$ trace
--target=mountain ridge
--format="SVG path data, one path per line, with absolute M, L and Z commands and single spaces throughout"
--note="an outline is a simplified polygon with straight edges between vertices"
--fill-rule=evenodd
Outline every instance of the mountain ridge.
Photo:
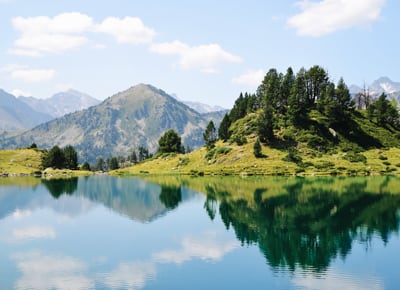
M 26 146 L 35 143 L 42 148 L 50 148 L 55 145 L 62 147 L 69 144 L 74 146 L 83 160 L 94 162 L 98 157 L 127 156 L 131 150 L 143 145 L 153 152 L 157 149 L 160 136 L 169 129 L 175 130 L 182 138 L 183 144 L 193 148 L 203 145 L 202 133 L 210 119 L 214 119 L 216 123 L 220 121 L 218 115 L 207 118 L 166 93 L 162 90 L 150 85 L 139 84 L 109 97 L 99 104 L 78 112 L 71 113 L 40 125 L 19 135 L 1 139 L 0 148 L 16 148 Z

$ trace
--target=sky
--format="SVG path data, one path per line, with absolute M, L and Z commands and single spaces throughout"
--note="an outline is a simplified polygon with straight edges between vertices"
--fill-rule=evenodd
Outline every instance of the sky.
M 334 82 L 342 76 L 347 84 L 368 85 L 381 76 L 386 76 L 395 81 L 400 81 L 399 70 L 400 66 L 398 29 L 400 25 L 400 0 L 321 0 L 317 1 L 259 0 L 204 0 L 200 1 L 158 0 L 0 0 L 0 88 L 15 95 L 34 96 L 38 98 L 47 98 L 56 93 L 72 88 L 102 100 L 139 83 L 151 84 L 183 100 L 200 102 L 230 108 L 241 92 L 254 93 L 268 69 L 274 68 L 283 73 L 291 66 L 296 73 L 299 69 L 319 65 L 326 69 Z

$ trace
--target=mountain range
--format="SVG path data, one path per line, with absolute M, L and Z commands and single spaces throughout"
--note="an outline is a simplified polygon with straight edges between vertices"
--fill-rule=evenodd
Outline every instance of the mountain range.
M 18 148 L 35 143 L 41 148 L 50 148 L 55 145 L 62 147 L 69 144 L 74 146 L 82 160 L 93 162 L 100 156 L 104 158 L 112 156 L 127 156 L 131 151 L 139 146 L 145 146 L 153 153 L 158 147 L 158 140 L 165 131 L 173 128 L 181 137 L 184 145 L 193 148 L 203 145 L 202 133 L 209 121 L 213 120 L 218 125 L 225 112 L 201 114 L 157 88 L 150 85 L 140 84 L 108 98 L 101 103 L 83 110 L 68 114 L 40 125 L 32 129 L 12 137 L 0 137 L 0 148 Z
M 53 118 L 51 115 L 43 112 L 39 112 L 35 110 L 31 107 L 19 99 L 12 95 L 0 89 L 0 130 L 17 130 L 22 129 L 31 128 L 41 123 L 47 122 Z
M 39 112 L 47 114 L 55 118 L 60 117 L 66 114 L 85 109 L 92 106 L 99 104 L 101 101 L 92 97 L 87 94 L 74 90 L 70 89 L 70 90 L 63 92 L 58 93 L 47 99 L 40 99 L 32 97 L 22 97 L 17 98 L 22 101 L 28 105 L 35 110 Z
M 400 105 L 400 82 L 396 82 L 387 77 L 380 77 L 367 87 L 365 89 L 367 89 L 372 97 L 376 98 L 383 93 L 384 93 L 391 99 L 395 99 Z M 353 94 L 354 95 L 365 90 L 361 87 L 356 85 L 352 85 L 349 87 L 351 94 Z

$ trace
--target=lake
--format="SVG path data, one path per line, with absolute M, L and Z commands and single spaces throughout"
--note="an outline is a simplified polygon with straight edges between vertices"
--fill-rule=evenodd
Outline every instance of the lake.
M 400 177 L 345 177 L 304 178 L 268 177 L 263 178 L 213 177 L 194 178 L 186 177 L 170 177 L 122 178 L 107 176 L 95 176 L 58 180 L 45 180 L 33 177 L 0 179 L 0 289 L 284 289 L 400 289 L 400 245 L 399 235 L 400 215 Z

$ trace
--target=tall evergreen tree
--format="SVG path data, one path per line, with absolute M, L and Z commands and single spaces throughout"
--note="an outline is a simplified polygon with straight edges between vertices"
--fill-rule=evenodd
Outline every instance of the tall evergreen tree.
M 63 152 L 65 160 L 65 165 L 64 163 L 65 168 L 73 170 L 76 170 L 78 167 L 78 156 L 76 151 L 72 145 L 67 145 L 64 149 L 63 147 Z
M 292 88 L 290 94 L 288 102 L 288 118 L 290 122 L 294 125 L 299 125 L 307 119 L 307 115 L 310 109 L 308 105 L 306 94 L 306 70 L 302 67 L 297 74 Z
M 263 157 L 262 148 L 258 137 L 256 141 L 254 144 L 253 149 L 253 153 L 256 158 L 260 158 Z
M 267 104 L 260 115 L 259 115 L 257 123 L 258 131 L 258 135 L 261 142 L 266 143 L 270 141 L 274 138 L 273 127 L 274 129 L 273 118 L 273 111 L 272 106 L 268 105 Z
M 231 123 L 230 119 L 229 114 L 225 114 L 220 124 L 218 131 L 218 137 L 225 142 L 226 141 L 230 138 L 230 134 L 229 130 Z
M 216 129 L 214 124 L 212 120 L 208 123 L 208 124 L 203 134 L 203 139 L 204 137 L 205 144 L 208 150 L 214 148 L 217 138 Z
M 98 171 L 105 171 L 105 163 L 103 158 L 101 157 L 100 156 L 97 160 L 95 167 L 95 170 Z
M 51 167 L 55 168 L 60 169 L 64 168 L 65 164 L 65 158 L 63 150 L 62 150 L 57 146 L 53 146 L 47 154 L 45 154 L 42 160 L 42 165 L 44 168 Z

